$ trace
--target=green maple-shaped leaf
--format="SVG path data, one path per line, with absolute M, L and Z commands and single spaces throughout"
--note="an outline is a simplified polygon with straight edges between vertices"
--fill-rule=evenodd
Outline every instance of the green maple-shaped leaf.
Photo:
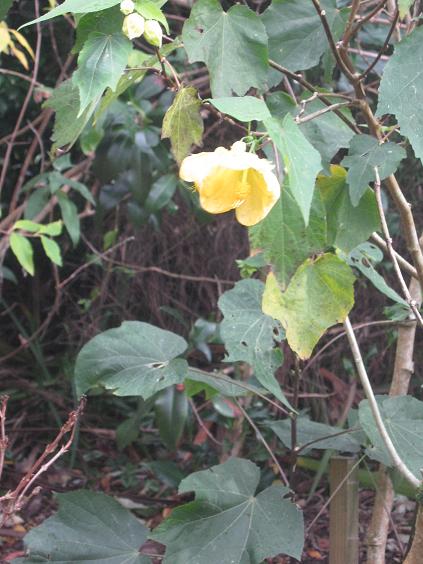
M 266 82 L 268 66 L 267 35 L 263 24 L 255 13 L 246 6 L 234 5 L 225 13 L 217 0 L 198 0 L 194 4 L 189 18 L 184 25 L 182 37 L 190 62 L 204 62 L 207 66 L 210 73 L 211 90 L 214 97 L 223 96 L 231 96 L 233 92 L 242 96 L 251 87 L 263 88 Z
M 322 167 L 321 157 L 319 153 L 310 143 L 302 132 L 298 124 L 297 125 L 291 115 L 287 114 L 282 121 L 275 118 L 268 119 L 264 121 L 265 126 L 271 138 L 280 152 L 283 158 L 291 192 L 301 211 L 306 225 L 309 221 L 310 210 L 312 202 L 316 178 Z
M 78 87 L 73 84 L 71 78 L 61 84 L 58 88 L 54 90 L 52 96 L 45 102 L 44 107 L 52 109 L 56 112 L 55 121 L 52 138 L 53 143 L 53 151 L 58 148 L 74 144 L 93 115 L 98 100 L 93 101 L 80 115 L 80 100 Z
M 201 143 L 202 136 L 204 129 L 203 121 L 200 114 L 201 101 L 199 99 L 196 89 L 192 87 L 186 87 L 179 90 L 172 104 L 167 111 L 163 121 L 162 134 L 162 138 L 170 138 L 173 153 L 178 164 L 188 155 L 193 144 L 197 144 Z
M 107 88 L 115 90 L 127 63 L 132 47 L 131 41 L 119 30 L 111 33 L 100 31 L 92 31 L 87 38 L 78 57 L 78 69 L 74 72 L 72 80 L 79 90 L 80 96 L 80 110 L 79 115 L 94 101 L 98 100 Z
M 384 114 L 394 114 L 401 128 L 401 134 L 409 138 L 416 156 L 423 161 L 423 117 L 420 109 L 423 102 L 423 75 L 422 71 L 423 61 L 423 27 L 418 27 L 409 36 L 404 38 L 395 48 L 395 52 L 385 66 L 379 90 L 379 100 L 377 114 L 380 116 Z
M 331 165 L 331 176 L 319 176 L 317 184 L 326 208 L 327 215 L 328 245 L 332 245 L 348 253 L 358 245 L 366 241 L 373 232 L 379 229 L 380 223 L 378 211 L 374 192 L 368 187 L 356 208 L 351 203 L 346 179 L 348 174 L 345 169 L 338 165 Z
M 240 280 L 234 288 L 226 292 L 220 297 L 218 305 L 224 316 L 220 326 L 220 331 L 228 355 L 225 359 L 226 362 L 234 362 L 241 361 L 248 362 L 254 369 L 254 374 L 261 384 L 276 397 L 286 405 L 289 405 L 274 375 L 275 370 L 279 367 L 283 360 L 279 349 L 275 349 L 275 340 L 280 341 L 284 335 L 280 324 L 271 317 L 263 313 L 261 305 L 265 285 L 259 280 Z
M 207 100 L 221 112 L 231 116 L 240 121 L 249 122 L 254 120 L 259 121 L 272 117 L 266 104 L 263 100 L 252 96 L 235 97 L 224 97 L 211 99 Z
M 179 493 L 194 491 L 196 495 L 195 501 L 173 510 L 172 514 L 153 533 L 152 538 L 166 545 L 165 564 L 195 564 L 206 562 L 210 564 L 259 564 L 266 558 L 282 553 L 300 559 L 304 540 L 302 515 L 293 503 L 284 498 L 289 492 L 288 488 L 278 485 L 274 485 L 255 495 L 260 478 L 259 468 L 253 463 L 247 460 L 234 458 L 209 470 L 194 473 L 180 483 Z
M 376 177 L 375 172 L 375 167 L 378 167 L 379 175 L 382 180 L 395 172 L 399 164 L 406 156 L 405 150 L 397 144 L 389 142 L 383 144 L 379 144 L 378 140 L 368 134 L 355 135 L 351 141 L 348 156 L 345 156 L 341 164 L 349 169 L 347 177 L 347 181 L 349 185 L 351 202 L 353 206 L 357 206 L 368 187 L 369 182 L 374 181 Z
M 322 251 L 326 246 L 326 212 L 321 199 L 319 191 L 315 191 L 310 213 L 309 223 L 306 227 L 301 211 L 288 185 L 286 183 L 282 189 L 280 198 L 265 219 L 249 230 L 251 244 L 253 248 L 262 250 L 267 261 L 272 265 L 278 280 L 282 287 L 286 287 L 292 275 L 300 264 L 312 254 Z
M 330 254 L 325 254 L 314 260 L 308 258 L 297 270 L 285 292 L 281 292 L 275 277 L 272 273 L 267 278 L 263 301 L 263 311 L 279 320 L 286 331 L 287 340 L 291 348 L 303 359 L 309 358 L 315 346 L 320 338 L 328 328 L 337 323 L 344 321 L 354 303 L 354 294 L 353 287 L 355 278 L 350 267 L 343 261 L 334 255 Z
M 78 356 L 75 367 L 75 380 L 78 394 L 83 394 L 92 387 L 100 385 L 112 390 L 116 395 L 125 396 L 131 395 L 135 396 L 140 395 L 146 399 L 158 391 L 176 383 L 181 383 L 186 376 L 188 367 L 186 361 L 176 358 L 186 350 L 187 344 L 183 338 L 171 332 L 166 331 L 146 323 L 134 321 L 126 321 L 118 328 L 105 331 L 92 339 L 83 347 Z
M 28 557 L 14 561 L 24 564 L 32 564 L 38 562 L 69 563 L 80 562 L 100 564 L 150 564 L 150 559 L 140 554 L 139 549 L 146 539 L 148 531 L 144 525 L 117 501 L 101 493 L 81 490 L 57 495 L 59 506 L 57 514 L 47 519 L 42 525 L 31 530 L 25 537 L 24 541 L 29 553 Z
M 269 58 L 293 71 L 305 70 L 318 64 L 322 56 L 329 47 L 326 35 L 319 16 L 311 0 L 273 0 L 261 17 L 269 37 Z M 325 10 L 328 23 L 336 39 L 341 35 L 343 27 L 340 10 L 336 9 L 336 0 L 320 0 L 321 7 Z
M 423 443 L 422 439 L 423 429 L 423 402 L 409 396 L 397 397 L 381 396 L 377 398 L 382 418 L 389 435 L 400 457 L 419 480 L 421 477 L 421 470 L 423 466 Z M 367 400 L 363 400 L 359 406 L 359 419 L 363 430 L 368 437 L 372 445 L 366 452 L 370 457 L 388 466 L 393 466 L 393 461 L 384 444 L 376 425 Z

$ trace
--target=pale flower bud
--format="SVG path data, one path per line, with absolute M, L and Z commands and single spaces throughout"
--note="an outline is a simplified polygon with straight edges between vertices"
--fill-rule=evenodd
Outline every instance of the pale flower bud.
M 145 25 L 145 21 L 143 17 L 137 13 L 132 13 L 127 16 L 124 19 L 122 30 L 125 35 L 131 40 L 139 37 L 143 34 Z
M 120 7 L 121 12 L 125 15 L 128 15 L 135 11 L 135 3 L 131 0 L 122 0 Z
M 163 33 L 160 25 L 158 21 L 152 20 L 147 20 L 145 23 L 144 36 L 145 40 L 152 45 L 159 48 L 162 46 L 162 39 Z

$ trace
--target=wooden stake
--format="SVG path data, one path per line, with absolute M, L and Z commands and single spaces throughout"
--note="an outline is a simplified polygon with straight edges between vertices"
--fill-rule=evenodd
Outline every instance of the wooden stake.
M 353 467 L 357 460 L 353 457 L 332 456 L 330 463 L 330 489 L 331 493 L 330 514 L 330 553 L 329 564 L 358 564 L 359 552 L 358 519 L 358 480 L 357 475 L 358 469 Z

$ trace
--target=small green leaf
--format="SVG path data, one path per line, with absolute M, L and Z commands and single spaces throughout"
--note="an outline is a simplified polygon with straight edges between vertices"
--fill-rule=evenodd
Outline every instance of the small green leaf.
M 398 6 L 399 10 L 400 18 L 404 18 L 407 14 L 408 13 L 410 8 L 414 2 L 414 0 L 398 0 Z
M 120 3 L 120 0 L 65 0 L 64 2 L 40 17 L 21 26 L 22 28 L 36 23 L 45 21 L 69 13 L 82 13 L 82 14 L 104 10 Z
M 408 137 L 414 150 L 415 155 L 423 161 L 423 118 L 421 112 L 417 110 L 423 105 L 423 75 L 421 70 L 423 63 L 423 29 L 420 25 L 411 34 L 405 37 L 395 46 L 395 50 L 384 68 L 383 74 L 379 89 L 379 99 L 377 113 L 378 117 L 384 114 L 393 114 L 398 121 L 402 135 Z
M 190 17 L 184 24 L 182 36 L 185 48 L 188 54 L 190 63 L 199 62 L 204 62 L 207 66 L 210 73 L 212 97 L 231 96 L 233 92 L 241 96 L 245 94 L 250 87 L 263 88 L 266 82 L 268 66 L 267 35 L 263 24 L 258 16 L 246 6 L 234 5 L 225 13 L 217 0 L 198 0 L 192 7 Z
M 201 103 L 198 97 L 197 91 L 192 87 L 186 87 L 179 90 L 172 104 L 166 113 L 163 121 L 162 134 L 162 138 L 170 138 L 173 152 L 178 164 L 189 154 L 192 145 L 201 143 L 204 127 L 200 112 Z
M 292 194 L 290 187 L 286 183 L 281 192 L 281 197 L 264 220 L 249 230 L 252 248 L 262 249 L 265 259 L 272 265 L 278 280 L 282 287 L 286 287 L 292 275 L 301 263 L 311 255 L 323 251 L 327 245 L 326 240 L 326 211 L 321 199 L 320 193 L 317 189 L 314 194 L 310 212 L 310 218 L 307 228 L 300 209 Z
M 35 271 L 34 265 L 33 254 L 33 250 L 32 246 L 30 242 L 27 238 L 20 234 L 15 232 L 10 235 L 10 246 L 12 251 L 20 264 L 29 274 L 33 276 Z
M 294 120 L 291 115 L 287 114 L 282 122 L 274 117 L 264 121 L 265 126 L 271 138 L 282 155 L 284 161 L 292 195 L 298 204 L 304 219 L 306 225 L 308 225 L 316 178 L 322 167 L 320 154 L 314 148 L 306 138 Z
M 355 135 L 351 141 L 348 156 L 345 157 L 341 163 L 345 167 L 349 168 L 347 177 L 347 181 L 349 185 L 351 202 L 353 206 L 357 206 L 361 198 L 366 191 L 369 183 L 375 180 L 375 167 L 378 167 L 379 176 L 382 180 L 395 172 L 401 160 L 406 157 L 406 153 L 404 149 L 395 143 L 388 142 L 383 144 L 379 144 L 378 140 L 371 136 L 365 134 Z
M 272 117 L 265 102 L 258 98 L 251 96 L 245 96 L 243 97 L 227 97 L 208 99 L 207 101 L 209 102 L 221 112 L 231 116 L 240 121 L 249 122 L 254 120 L 261 121 Z
M 66 228 L 74 246 L 76 246 L 79 241 L 80 235 L 80 222 L 77 208 L 75 204 L 69 199 L 65 193 L 59 191 L 57 194 L 58 201 L 61 211 L 64 224 Z
M 282 355 L 275 350 L 276 344 L 284 338 L 284 333 L 279 323 L 269 316 L 264 314 L 261 307 L 264 289 L 264 284 L 258 280 L 241 280 L 230 290 L 225 292 L 219 299 L 218 305 L 224 317 L 220 327 L 220 332 L 228 354 L 224 362 L 231 362 L 242 361 L 247 362 L 253 367 L 255 376 L 261 384 L 290 409 L 291 407 L 273 374 L 283 361 Z
M 304 540 L 304 531 L 302 515 L 294 504 L 286 498 L 289 489 L 280 485 L 273 485 L 255 495 L 260 479 L 260 470 L 255 464 L 247 460 L 233 458 L 224 463 L 207 470 L 194 473 L 182 481 L 179 488 L 180 493 L 195 491 L 195 501 L 173 510 L 171 515 L 152 534 L 153 539 L 166 545 L 165 564 L 194 564 L 206 562 L 210 564 L 259 564 L 265 559 L 281 553 L 300 559 Z
M 30 220 L 19 220 L 14 224 L 12 229 L 18 229 L 26 231 L 32 233 L 36 233 L 43 227 L 42 224 L 37 223 Z
M 150 559 L 140 554 L 139 549 L 146 539 L 148 531 L 144 525 L 118 502 L 102 493 L 81 490 L 57 495 L 59 506 L 57 514 L 49 518 L 41 525 L 32 529 L 23 539 L 30 556 L 21 560 L 22 564 L 30 564 L 46 561 L 59 564 L 75 562 L 98 564 L 151 564 Z
M 423 466 L 423 443 L 422 439 L 423 431 L 423 402 L 409 396 L 397 397 L 379 396 L 377 399 L 383 421 L 390 437 L 400 457 L 418 479 L 421 480 L 421 470 Z M 372 458 L 389 467 L 393 467 L 393 461 L 387 450 L 378 430 L 367 399 L 359 404 L 359 419 L 363 430 L 367 435 L 372 445 L 366 452 Z
M 113 391 L 114 395 L 127 396 L 141 396 L 146 400 L 155 393 L 173 384 L 182 383 L 187 373 L 188 366 L 185 360 L 176 358 L 188 348 L 185 340 L 177 335 L 145 323 L 134 321 L 126 321 L 120 327 L 103 332 L 92 339 L 82 348 L 77 358 L 75 368 L 75 376 L 77 391 L 79 396 L 94 386 L 102 386 Z
M 312 449 L 323 450 L 330 449 L 349 452 L 357 452 L 361 448 L 360 443 L 355 437 L 353 433 L 349 434 L 344 434 L 332 437 L 330 435 L 336 435 L 344 430 L 339 427 L 335 427 L 321 423 L 312 421 L 307 417 L 297 417 L 296 422 L 296 447 L 300 447 L 314 441 L 310 446 L 303 449 L 301 454 L 304 454 Z M 291 449 L 292 433 L 292 419 L 285 419 L 269 423 L 269 426 L 272 430 L 286 447 Z
M 343 322 L 354 304 L 354 292 L 353 287 L 355 279 L 350 267 L 342 260 L 331 254 L 325 254 L 314 260 L 308 259 L 300 266 L 292 278 L 286 291 L 282 293 L 273 274 L 268 275 L 263 300 L 263 311 L 280 321 L 285 329 L 288 342 L 291 348 L 303 359 L 309 358 L 315 345 L 327 329 L 336 323 Z
M 253 393 L 261 392 L 264 393 L 265 391 L 243 381 L 237 384 L 238 381 L 229 377 L 222 372 L 207 372 L 196 369 L 190 368 L 188 372 L 187 378 L 191 383 L 194 382 L 194 393 L 199 393 L 200 390 L 205 390 L 206 394 L 210 393 L 210 388 L 228 397 L 235 397 L 244 395 L 248 392 Z M 203 384 L 202 388 L 199 384 Z
M 383 254 L 380 249 L 370 243 L 363 243 L 351 251 L 349 255 L 345 257 L 346 262 L 351 266 L 358 269 L 363 275 L 367 277 L 374 286 L 382 293 L 392 300 L 404 306 L 409 310 L 409 305 L 400 295 L 387 284 L 385 280 L 376 270 L 373 265 L 375 263 L 381 262 L 383 258 Z
M 176 176 L 173 174 L 165 174 L 167 175 L 160 176 L 153 184 L 144 203 L 145 208 L 150 212 L 155 213 L 166 206 L 170 201 L 175 193 L 178 181 Z
M 176 386 L 171 386 L 159 392 L 155 402 L 155 406 L 156 418 L 159 430 L 160 437 L 167 448 L 171 451 L 175 450 L 183 432 L 188 415 L 188 400 L 184 391 L 179 391 Z
M 59 245 L 53 240 L 45 236 L 41 236 L 41 242 L 44 250 L 48 258 L 54 263 L 59 266 L 63 266 L 61 252 Z
M 94 102 L 99 100 L 106 88 L 115 90 L 128 61 L 129 55 L 132 49 L 131 41 L 120 31 L 109 34 L 98 31 L 93 31 L 88 36 L 78 58 L 78 68 L 72 76 L 73 84 L 78 87 L 80 95 L 80 108 L 78 118 Z
M 369 187 L 356 207 L 352 206 L 346 181 L 347 173 L 345 169 L 338 165 L 332 165 L 330 169 L 331 176 L 318 176 L 317 185 L 321 194 L 327 213 L 328 237 L 327 243 L 336 247 L 347 253 L 368 239 L 371 234 L 380 228 L 380 223 L 376 200 L 374 193 Z

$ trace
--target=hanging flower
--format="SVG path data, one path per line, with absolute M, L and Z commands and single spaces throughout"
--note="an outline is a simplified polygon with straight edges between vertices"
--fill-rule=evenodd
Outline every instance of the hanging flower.
M 261 221 L 270 211 L 280 196 L 280 185 L 276 176 L 273 172 L 273 165 L 266 159 L 260 158 L 255 154 L 246 152 L 246 143 L 239 141 L 232 145 L 230 151 L 220 146 L 213 152 L 204 152 L 186 157 L 181 164 L 180 178 L 188 182 L 194 182 L 196 188 L 199 193 L 200 203 L 203 209 L 212 214 L 222 213 L 235 209 L 236 217 L 239 222 L 246 226 L 251 226 Z
M 144 30 L 145 21 L 143 17 L 139 14 L 134 12 L 128 15 L 124 18 L 123 26 L 122 30 L 125 35 L 131 40 L 139 37 L 143 34 Z
M 144 36 L 145 40 L 152 45 L 159 48 L 162 46 L 162 41 L 163 33 L 160 25 L 158 21 L 152 20 L 147 20 L 145 23 Z

